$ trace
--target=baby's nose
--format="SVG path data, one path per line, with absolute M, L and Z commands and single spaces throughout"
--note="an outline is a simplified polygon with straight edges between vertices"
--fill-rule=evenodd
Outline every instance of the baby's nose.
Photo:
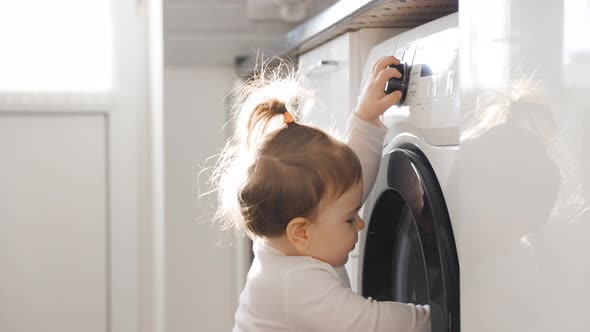
M 363 219 L 359 216 L 357 216 L 357 231 L 358 231 L 362 230 L 365 226 L 365 223 Z

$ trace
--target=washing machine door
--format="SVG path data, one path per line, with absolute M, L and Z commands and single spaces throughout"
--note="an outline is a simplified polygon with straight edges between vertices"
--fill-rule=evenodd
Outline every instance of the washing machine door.
M 452 229 L 445 203 L 439 184 L 430 165 L 424 156 L 416 147 L 409 146 L 396 149 L 384 157 L 381 167 L 386 167 L 386 180 L 381 178 L 377 181 L 386 181 L 387 185 L 376 186 L 377 191 L 371 194 L 365 206 L 365 220 L 369 220 L 365 241 L 362 271 L 361 295 L 381 301 L 395 301 L 419 304 L 430 304 L 432 328 L 432 332 L 459 331 L 459 267 Z

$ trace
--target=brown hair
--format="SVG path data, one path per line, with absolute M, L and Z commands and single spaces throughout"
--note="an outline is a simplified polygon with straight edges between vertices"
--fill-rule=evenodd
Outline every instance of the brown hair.
M 335 199 L 361 180 L 362 173 L 360 163 L 354 152 L 346 145 L 317 128 L 299 123 L 296 116 L 301 113 L 302 100 L 284 100 L 266 95 L 255 104 L 245 101 L 235 117 L 243 119 L 236 122 L 236 132 L 226 147 L 216 173 L 219 183 L 221 216 L 228 217 L 227 208 L 232 207 L 237 208 L 239 213 L 230 213 L 229 225 L 242 227 L 250 234 L 267 237 L 281 236 L 290 220 L 297 217 L 307 217 L 313 220 L 323 199 Z M 250 99 L 261 90 L 286 83 L 297 84 L 292 73 L 286 78 L 270 80 L 251 91 L 246 99 Z M 296 122 L 286 124 L 282 122 L 285 111 L 295 115 Z M 271 123 L 278 123 L 278 128 L 272 126 Z M 295 97 L 302 97 L 300 92 Z

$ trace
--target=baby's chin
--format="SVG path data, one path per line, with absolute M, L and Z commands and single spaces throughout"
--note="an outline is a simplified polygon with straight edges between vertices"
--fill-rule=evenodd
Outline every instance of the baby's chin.
M 343 266 L 347 263 L 349 258 L 347 254 L 344 259 L 342 261 L 338 266 Z
M 342 260 L 338 262 L 323 262 L 327 263 L 333 267 L 336 268 L 344 267 L 348 260 L 348 256 Z
M 353 249 L 354 251 L 354 245 L 353 248 L 342 257 L 338 260 L 330 260 L 318 259 L 330 265 L 335 268 L 340 267 L 342 267 L 348 262 L 349 258 L 349 254 Z

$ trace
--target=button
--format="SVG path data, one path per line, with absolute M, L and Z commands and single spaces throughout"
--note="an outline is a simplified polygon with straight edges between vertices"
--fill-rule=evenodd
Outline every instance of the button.
M 433 99 L 437 97 L 438 93 L 438 89 L 440 78 L 439 76 L 435 76 L 433 77 L 432 86 L 432 97 Z
M 430 96 L 430 80 L 426 80 L 420 83 L 420 97 L 423 98 L 429 98 Z
M 447 82 L 446 91 L 446 95 L 450 97 L 453 95 L 454 91 L 454 87 L 455 73 L 454 71 L 450 71 L 447 76 Z

